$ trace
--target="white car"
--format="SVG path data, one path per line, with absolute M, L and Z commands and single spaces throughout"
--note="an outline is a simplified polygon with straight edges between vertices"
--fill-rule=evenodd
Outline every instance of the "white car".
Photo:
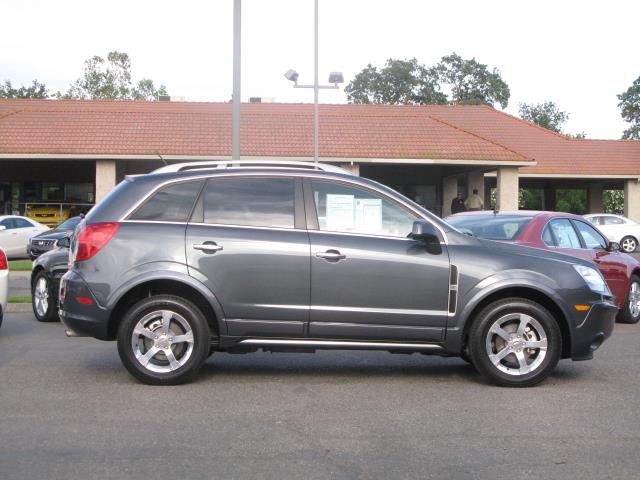
M 2 323 L 3 317 L 6 310 L 7 303 L 8 297 L 8 278 L 9 274 L 8 265 L 8 261 L 4 251 L 0 247 L 0 326 Z
M 41 224 L 29 218 L 20 216 L 0 216 L 0 246 L 9 258 L 22 257 L 27 257 L 27 248 L 30 238 L 50 229 L 45 225 Z
M 591 214 L 583 216 L 598 228 L 603 233 L 607 236 L 610 241 L 619 243 L 622 250 L 627 253 L 634 252 L 638 246 L 640 238 L 640 224 L 620 215 L 610 214 Z

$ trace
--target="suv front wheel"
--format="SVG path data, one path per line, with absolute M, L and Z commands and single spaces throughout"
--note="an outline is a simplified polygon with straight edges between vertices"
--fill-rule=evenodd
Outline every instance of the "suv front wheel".
M 561 334 L 559 326 L 549 311 L 539 304 L 522 298 L 509 298 L 493 302 L 483 309 L 475 320 L 469 334 L 469 352 L 474 365 L 478 371 L 492 382 L 500 386 L 515 387 L 533 386 L 546 378 L 558 363 L 561 353 Z
M 133 376 L 144 383 L 158 385 L 174 385 L 183 383 L 191 379 L 203 365 L 208 355 L 209 350 L 210 334 L 207 322 L 202 313 L 193 303 L 180 297 L 165 295 L 159 295 L 143 299 L 132 306 L 125 315 L 119 327 L 117 343 L 120 357 L 124 365 Z

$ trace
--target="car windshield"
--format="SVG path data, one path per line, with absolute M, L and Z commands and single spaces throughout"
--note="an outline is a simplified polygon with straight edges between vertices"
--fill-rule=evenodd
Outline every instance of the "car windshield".
M 81 219 L 80 217 L 72 217 L 63 222 L 54 228 L 57 230 L 72 230 L 77 226 Z
M 446 221 L 458 230 L 463 233 L 486 239 L 508 241 L 514 240 L 523 228 L 530 222 L 533 217 L 518 216 L 492 215 L 458 215 L 447 218 Z

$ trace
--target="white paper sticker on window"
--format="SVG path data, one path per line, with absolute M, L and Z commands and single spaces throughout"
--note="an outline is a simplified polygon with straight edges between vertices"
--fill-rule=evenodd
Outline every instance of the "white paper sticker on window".
M 376 234 L 382 234 L 382 199 L 356 199 L 355 206 L 355 231 Z
M 327 230 L 336 231 L 352 231 L 354 227 L 354 195 L 331 194 L 327 194 L 326 199 L 326 226 Z

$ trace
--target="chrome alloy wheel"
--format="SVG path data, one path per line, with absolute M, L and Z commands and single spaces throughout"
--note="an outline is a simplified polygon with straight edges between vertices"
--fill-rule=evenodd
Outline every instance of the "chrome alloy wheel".
M 635 239 L 630 237 L 626 237 L 626 238 L 622 240 L 621 247 L 625 253 L 631 253 L 635 251 L 637 247 L 637 243 Z
M 629 311 L 631 315 L 635 320 L 640 314 L 640 284 L 634 280 L 631 285 L 629 292 Z
M 520 376 L 533 372 L 541 365 L 547 353 L 547 335 L 540 323 L 534 317 L 521 313 L 511 313 L 501 317 L 492 324 L 486 336 L 486 352 L 491 362 L 499 370 L 509 375 Z
M 167 373 L 176 370 L 184 365 L 192 355 L 194 344 L 194 335 L 191 327 L 185 318 L 178 313 L 168 310 L 157 310 L 146 315 L 136 324 L 131 337 L 131 344 L 136 360 L 147 370 L 158 373 Z
M 41 317 L 44 317 L 47 313 L 49 306 L 49 294 L 48 283 L 45 277 L 40 277 L 37 281 L 34 290 L 34 298 L 36 310 L 37 314 Z

